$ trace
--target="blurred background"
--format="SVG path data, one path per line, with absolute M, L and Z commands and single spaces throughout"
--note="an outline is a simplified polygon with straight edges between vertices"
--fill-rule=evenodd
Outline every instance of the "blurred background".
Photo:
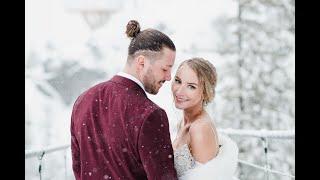
M 108 80 L 125 66 L 129 41 L 125 34 L 126 23 L 132 19 L 138 20 L 142 29 L 155 28 L 167 34 L 175 43 L 177 51 L 175 64 L 172 73 L 172 77 L 181 62 L 192 57 L 202 57 L 213 63 L 217 69 L 218 79 L 215 99 L 207 106 L 207 110 L 214 120 L 217 127 L 223 129 L 229 128 L 244 130 L 295 130 L 295 0 L 164 0 L 160 1 L 142 0 L 25 0 L 25 127 L 25 150 L 35 150 L 47 147 L 70 144 L 70 121 L 72 106 L 76 98 L 84 91 L 93 85 Z M 42 159 L 35 157 L 25 158 L 25 178 L 29 180 L 42 179 L 51 180 L 74 179 L 71 164 L 70 147 L 63 150 L 44 155 Z M 268 167 L 294 175 L 295 171 L 295 138 L 287 140 L 272 139 L 268 140 Z M 255 138 L 231 137 L 239 145 L 239 158 L 263 166 L 265 162 L 263 141 Z M 182 113 L 175 109 L 171 95 L 170 82 L 166 82 L 157 96 L 147 95 L 155 102 L 167 111 L 172 140 L 175 136 L 177 123 Z M 237 177 L 242 180 L 255 180 L 259 179 L 280 180 L 293 179 L 289 177 L 273 174 L 268 175 L 263 171 L 239 164 L 237 171 Z

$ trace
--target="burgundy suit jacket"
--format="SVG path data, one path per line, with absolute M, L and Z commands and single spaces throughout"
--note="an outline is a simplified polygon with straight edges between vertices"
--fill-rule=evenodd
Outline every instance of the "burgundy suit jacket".
M 71 122 L 71 138 L 72 164 L 73 170 L 76 180 L 116 180 L 120 179 L 125 180 L 174 180 L 178 178 L 174 166 L 173 150 L 170 137 L 168 120 L 165 111 L 148 99 L 143 89 L 133 81 L 123 77 L 115 75 L 111 80 L 96 85 L 80 95 L 77 99 L 73 107 Z

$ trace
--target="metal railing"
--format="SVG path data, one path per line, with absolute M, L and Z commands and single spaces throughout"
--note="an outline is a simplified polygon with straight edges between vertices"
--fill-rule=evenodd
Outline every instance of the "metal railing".
M 218 129 L 218 132 L 226 134 L 229 136 L 241 137 L 245 137 L 260 138 L 260 140 L 262 140 L 264 148 L 265 158 L 265 167 L 264 167 L 239 159 L 238 162 L 244 165 L 252 167 L 257 169 L 262 170 L 266 173 L 266 179 L 268 180 L 269 178 L 269 174 L 271 173 L 283 176 L 286 176 L 295 179 L 295 176 L 291 174 L 278 171 L 269 168 L 268 153 L 268 139 L 280 139 L 285 140 L 285 139 L 289 140 L 295 138 L 295 131 L 293 130 L 280 131 L 278 130 L 274 131 L 264 130 L 248 130 L 228 129 Z M 53 152 L 65 150 L 69 148 L 70 148 L 70 144 L 65 144 L 67 145 L 54 146 L 41 149 L 37 150 L 25 150 L 25 159 L 31 158 L 33 157 L 37 157 L 39 161 L 39 166 L 38 170 L 40 179 L 41 180 L 42 176 L 41 172 L 42 173 L 41 165 L 43 157 L 43 156 Z M 66 157 L 65 159 L 65 172 L 66 170 Z
M 65 179 L 67 179 L 67 168 L 66 151 L 69 147 L 70 149 L 70 144 L 65 144 L 67 145 L 62 145 L 49 147 L 41 149 L 35 150 L 25 150 L 25 159 L 36 157 L 37 157 L 39 161 L 38 172 L 40 180 L 42 180 L 42 162 L 44 155 L 55 152 L 65 150 L 64 157 Z
M 295 176 L 291 174 L 282 172 L 275 170 L 269 168 L 268 149 L 268 139 L 294 140 L 295 136 L 295 131 L 293 130 L 273 130 L 271 131 L 263 129 L 264 130 L 248 130 L 228 129 L 219 129 L 217 130 L 221 133 L 227 134 L 229 136 L 243 137 L 258 138 L 263 142 L 265 159 L 265 166 L 263 167 L 253 163 L 239 159 L 238 162 L 244 165 L 252 167 L 261 170 L 263 170 L 265 173 L 266 180 L 269 180 L 269 177 L 270 173 L 276 174 L 278 175 L 290 177 L 290 178 L 295 179 Z
M 63 145 L 57 146 L 49 147 L 37 150 L 25 150 L 25 159 L 27 159 L 33 157 L 40 157 L 45 155 L 43 154 L 46 154 L 57 151 L 64 150 L 70 147 L 70 144 L 65 144 L 67 145 Z

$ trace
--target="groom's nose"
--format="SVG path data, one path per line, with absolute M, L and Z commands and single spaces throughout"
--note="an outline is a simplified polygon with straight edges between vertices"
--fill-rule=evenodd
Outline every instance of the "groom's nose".
M 171 79 L 171 71 L 168 71 L 165 75 L 165 79 L 166 81 L 170 81 Z

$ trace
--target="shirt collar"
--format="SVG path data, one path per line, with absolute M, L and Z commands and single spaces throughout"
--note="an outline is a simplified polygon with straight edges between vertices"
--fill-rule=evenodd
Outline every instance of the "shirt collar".
M 124 77 L 133 81 L 136 83 L 145 91 L 145 89 L 141 81 L 136 78 L 133 76 L 127 73 L 121 71 L 121 73 L 120 71 L 117 75 Z

